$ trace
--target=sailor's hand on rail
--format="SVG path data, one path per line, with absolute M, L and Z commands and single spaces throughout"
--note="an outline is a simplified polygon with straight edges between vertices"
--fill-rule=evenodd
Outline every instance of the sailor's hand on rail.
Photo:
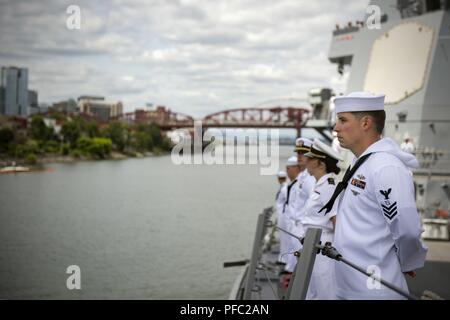
M 417 277 L 416 276 L 416 272 L 414 271 L 410 271 L 408 272 L 404 272 L 404 275 L 408 275 L 413 278 Z

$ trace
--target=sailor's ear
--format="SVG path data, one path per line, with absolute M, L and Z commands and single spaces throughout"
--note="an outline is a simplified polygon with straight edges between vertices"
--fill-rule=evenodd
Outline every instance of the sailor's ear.
M 371 116 L 367 115 L 365 115 L 361 117 L 360 122 L 361 127 L 365 130 L 368 130 L 374 127 L 374 120 Z

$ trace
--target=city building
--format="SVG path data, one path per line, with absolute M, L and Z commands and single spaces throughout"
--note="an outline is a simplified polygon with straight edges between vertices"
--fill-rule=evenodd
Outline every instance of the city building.
M 29 104 L 28 97 L 29 99 L 28 84 L 28 68 L 6 67 L 2 67 L 1 70 L 0 86 L 1 90 L 0 97 L 0 114 L 10 115 L 27 116 Z M 36 99 L 37 101 L 37 94 Z
M 28 93 L 28 115 L 31 115 L 39 113 L 40 109 L 39 111 L 38 95 L 37 91 L 33 90 L 29 90 Z
M 123 113 L 123 106 L 120 101 L 116 102 L 105 101 L 105 97 L 93 96 L 80 96 L 78 99 L 78 104 L 79 112 L 83 114 L 87 114 L 95 117 L 101 121 L 107 122 L 111 118 L 119 116 Z
M 70 100 L 65 100 L 54 103 L 53 102 L 52 109 L 54 110 L 63 113 L 68 114 L 72 114 L 78 112 L 78 107 L 77 102 L 73 99 L 68 99 Z

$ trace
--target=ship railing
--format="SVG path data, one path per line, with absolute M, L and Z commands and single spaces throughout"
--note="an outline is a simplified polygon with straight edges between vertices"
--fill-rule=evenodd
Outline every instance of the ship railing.
M 256 274 L 258 269 L 265 272 L 267 268 L 261 262 L 262 254 L 267 245 L 265 238 L 268 233 L 269 228 L 274 226 L 271 218 L 274 212 L 274 207 L 270 207 L 263 209 L 263 212 L 258 215 L 254 240 L 252 250 L 251 257 L 249 260 L 245 260 L 232 262 L 225 262 L 223 266 L 225 267 L 242 266 L 246 266 L 245 271 L 241 273 L 230 294 L 230 299 L 249 300 L 252 298 L 252 292 L 258 292 L 259 290 L 256 284 Z
M 304 246 L 294 253 L 298 258 L 296 266 L 289 282 L 286 295 L 281 299 L 288 300 L 304 300 L 306 297 L 315 261 L 317 254 L 321 254 L 340 263 L 344 263 L 349 267 L 354 269 L 409 300 L 418 300 L 419 298 L 399 288 L 378 276 L 375 272 L 371 273 L 367 272 L 363 267 L 359 266 L 340 254 L 336 248 L 329 242 L 321 244 L 321 237 L 322 229 L 318 228 L 309 228 L 306 230 L 305 237 L 299 237 L 292 233 L 277 226 L 271 221 L 271 217 L 274 211 L 272 207 L 264 210 L 258 217 L 252 251 L 251 259 L 234 263 L 234 265 L 246 265 L 245 276 L 235 288 L 233 297 L 245 300 L 252 300 L 252 293 L 257 293 L 261 291 L 261 287 L 257 283 L 257 271 L 262 271 L 265 275 L 273 293 L 275 299 L 279 299 L 267 271 L 272 271 L 270 267 L 260 261 L 264 250 L 264 236 L 273 228 L 285 233 L 299 241 Z M 431 291 L 424 291 L 422 298 L 433 299 L 442 299 Z M 233 266 L 231 262 L 229 266 Z
M 306 297 L 311 277 L 316 257 L 317 254 L 321 253 L 328 258 L 341 262 L 394 291 L 404 297 L 410 300 L 418 300 L 418 297 L 411 294 L 382 279 L 382 278 L 374 273 L 369 273 L 363 268 L 346 259 L 335 249 L 329 241 L 323 245 L 320 240 L 322 231 L 320 228 L 308 228 L 304 238 L 294 237 L 304 244 L 294 272 L 292 275 L 289 285 L 286 299 L 291 300 L 304 300 Z

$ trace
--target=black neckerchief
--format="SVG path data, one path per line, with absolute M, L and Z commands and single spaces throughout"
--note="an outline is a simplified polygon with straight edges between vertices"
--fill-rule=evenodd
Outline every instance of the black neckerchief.
M 357 170 L 367 159 L 372 153 L 368 153 L 357 160 L 354 166 L 350 169 L 350 165 L 347 169 L 341 182 L 338 183 L 332 196 L 325 206 L 320 209 L 319 213 L 326 209 L 325 214 L 326 214 L 331 211 L 332 208 L 336 199 L 342 191 L 346 189 L 347 186 L 349 181 L 354 174 Z

